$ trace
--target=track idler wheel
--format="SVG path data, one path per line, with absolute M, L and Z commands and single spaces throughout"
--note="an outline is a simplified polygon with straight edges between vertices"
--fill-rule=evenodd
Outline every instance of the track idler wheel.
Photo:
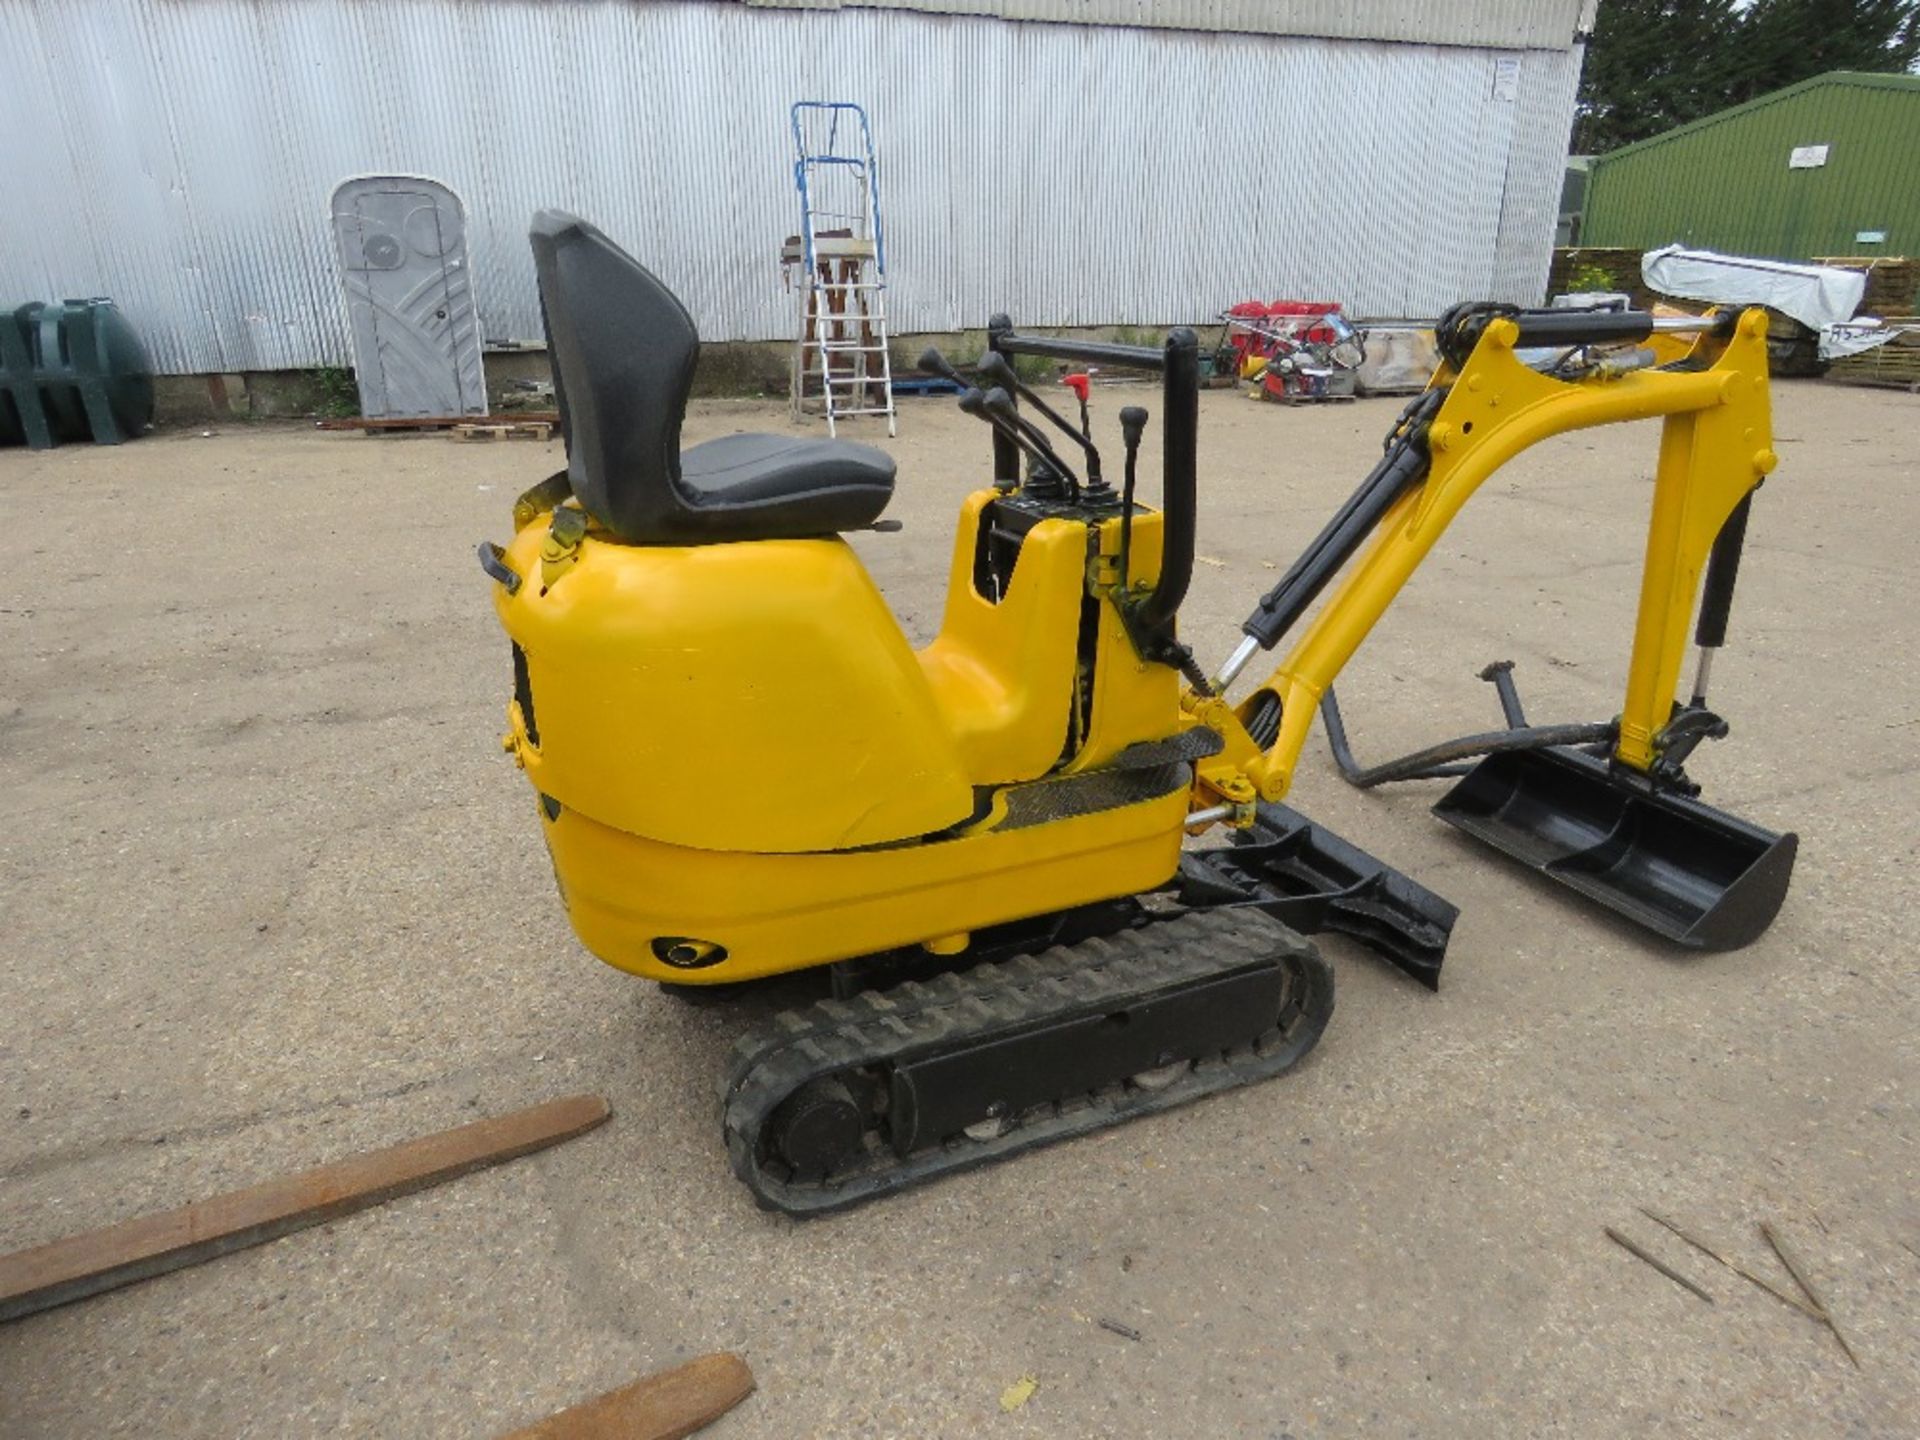
M 810 1080 L 778 1107 L 769 1122 L 766 1136 L 769 1153 L 791 1167 L 797 1176 L 823 1177 L 844 1166 L 860 1153 L 866 1124 L 863 1112 L 846 1083 L 829 1076 Z

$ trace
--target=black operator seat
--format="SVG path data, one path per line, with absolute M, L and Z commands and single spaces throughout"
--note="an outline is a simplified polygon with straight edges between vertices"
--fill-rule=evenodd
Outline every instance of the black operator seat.
M 665 285 L 593 226 L 563 211 L 541 210 L 530 233 L 572 488 L 587 511 L 622 540 L 640 544 L 687 544 L 817 536 L 867 527 L 878 518 L 891 498 L 895 469 L 893 459 L 875 447 L 829 439 L 739 433 L 681 451 L 680 432 L 698 356 L 698 334 L 686 309 Z

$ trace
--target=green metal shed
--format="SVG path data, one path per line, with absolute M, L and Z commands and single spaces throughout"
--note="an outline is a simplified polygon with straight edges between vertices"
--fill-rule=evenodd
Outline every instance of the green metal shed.
M 1649 248 L 1676 242 L 1735 253 L 1786 259 L 1841 255 L 1920 255 L 1920 76 L 1831 72 L 1593 159 L 1580 241 L 1584 246 Z

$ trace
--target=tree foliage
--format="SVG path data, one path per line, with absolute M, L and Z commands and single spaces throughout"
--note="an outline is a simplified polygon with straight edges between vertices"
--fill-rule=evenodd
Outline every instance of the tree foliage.
M 1586 55 L 1573 148 L 1576 153 L 1603 153 L 1827 71 L 1900 72 L 1920 60 L 1920 0 L 1703 0 L 1601 0 L 1594 34 Z

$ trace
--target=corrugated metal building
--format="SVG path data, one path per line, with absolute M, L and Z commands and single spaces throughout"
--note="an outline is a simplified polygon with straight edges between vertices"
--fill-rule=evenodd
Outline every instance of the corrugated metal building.
M 166 372 L 248 371 L 347 363 L 351 348 L 325 214 L 333 185 L 354 172 L 424 173 L 451 185 L 466 201 L 476 300 L 489 341 L 537 339 L 541 330 L 524 226 L 536 207 L 560 204 L 593 218 L 681 292 L 707 340 L 784 338 L 796 323 L 775 259 L 795 224 L 786 107 L 801 97 L 859 100 L 875 117 L 887 218 L 893 328 L 901 333 L 979 326 L 997 308 L 1029 326 L 1192 322 L 1246 296 L 1336 298 L 1360 315 L 1431 315 L 1462 297 L 1538 300 L 1544 286 L 1581 55 L 1595 0 L 1460 0 L 1409 7 L 1389 0 L 161 0 L 0 0 L 0 176 L 0 301 L 109 293 L 123 305 Z
M 1595 159 L 1591 167 L 1581 244 L 1598 247 L 1651 247 L 1676 242 L 1744 254 L 1790 259 L 1838 255 L 1920 255 L 1920 77 L 1834 72 L 1808 80 Z

